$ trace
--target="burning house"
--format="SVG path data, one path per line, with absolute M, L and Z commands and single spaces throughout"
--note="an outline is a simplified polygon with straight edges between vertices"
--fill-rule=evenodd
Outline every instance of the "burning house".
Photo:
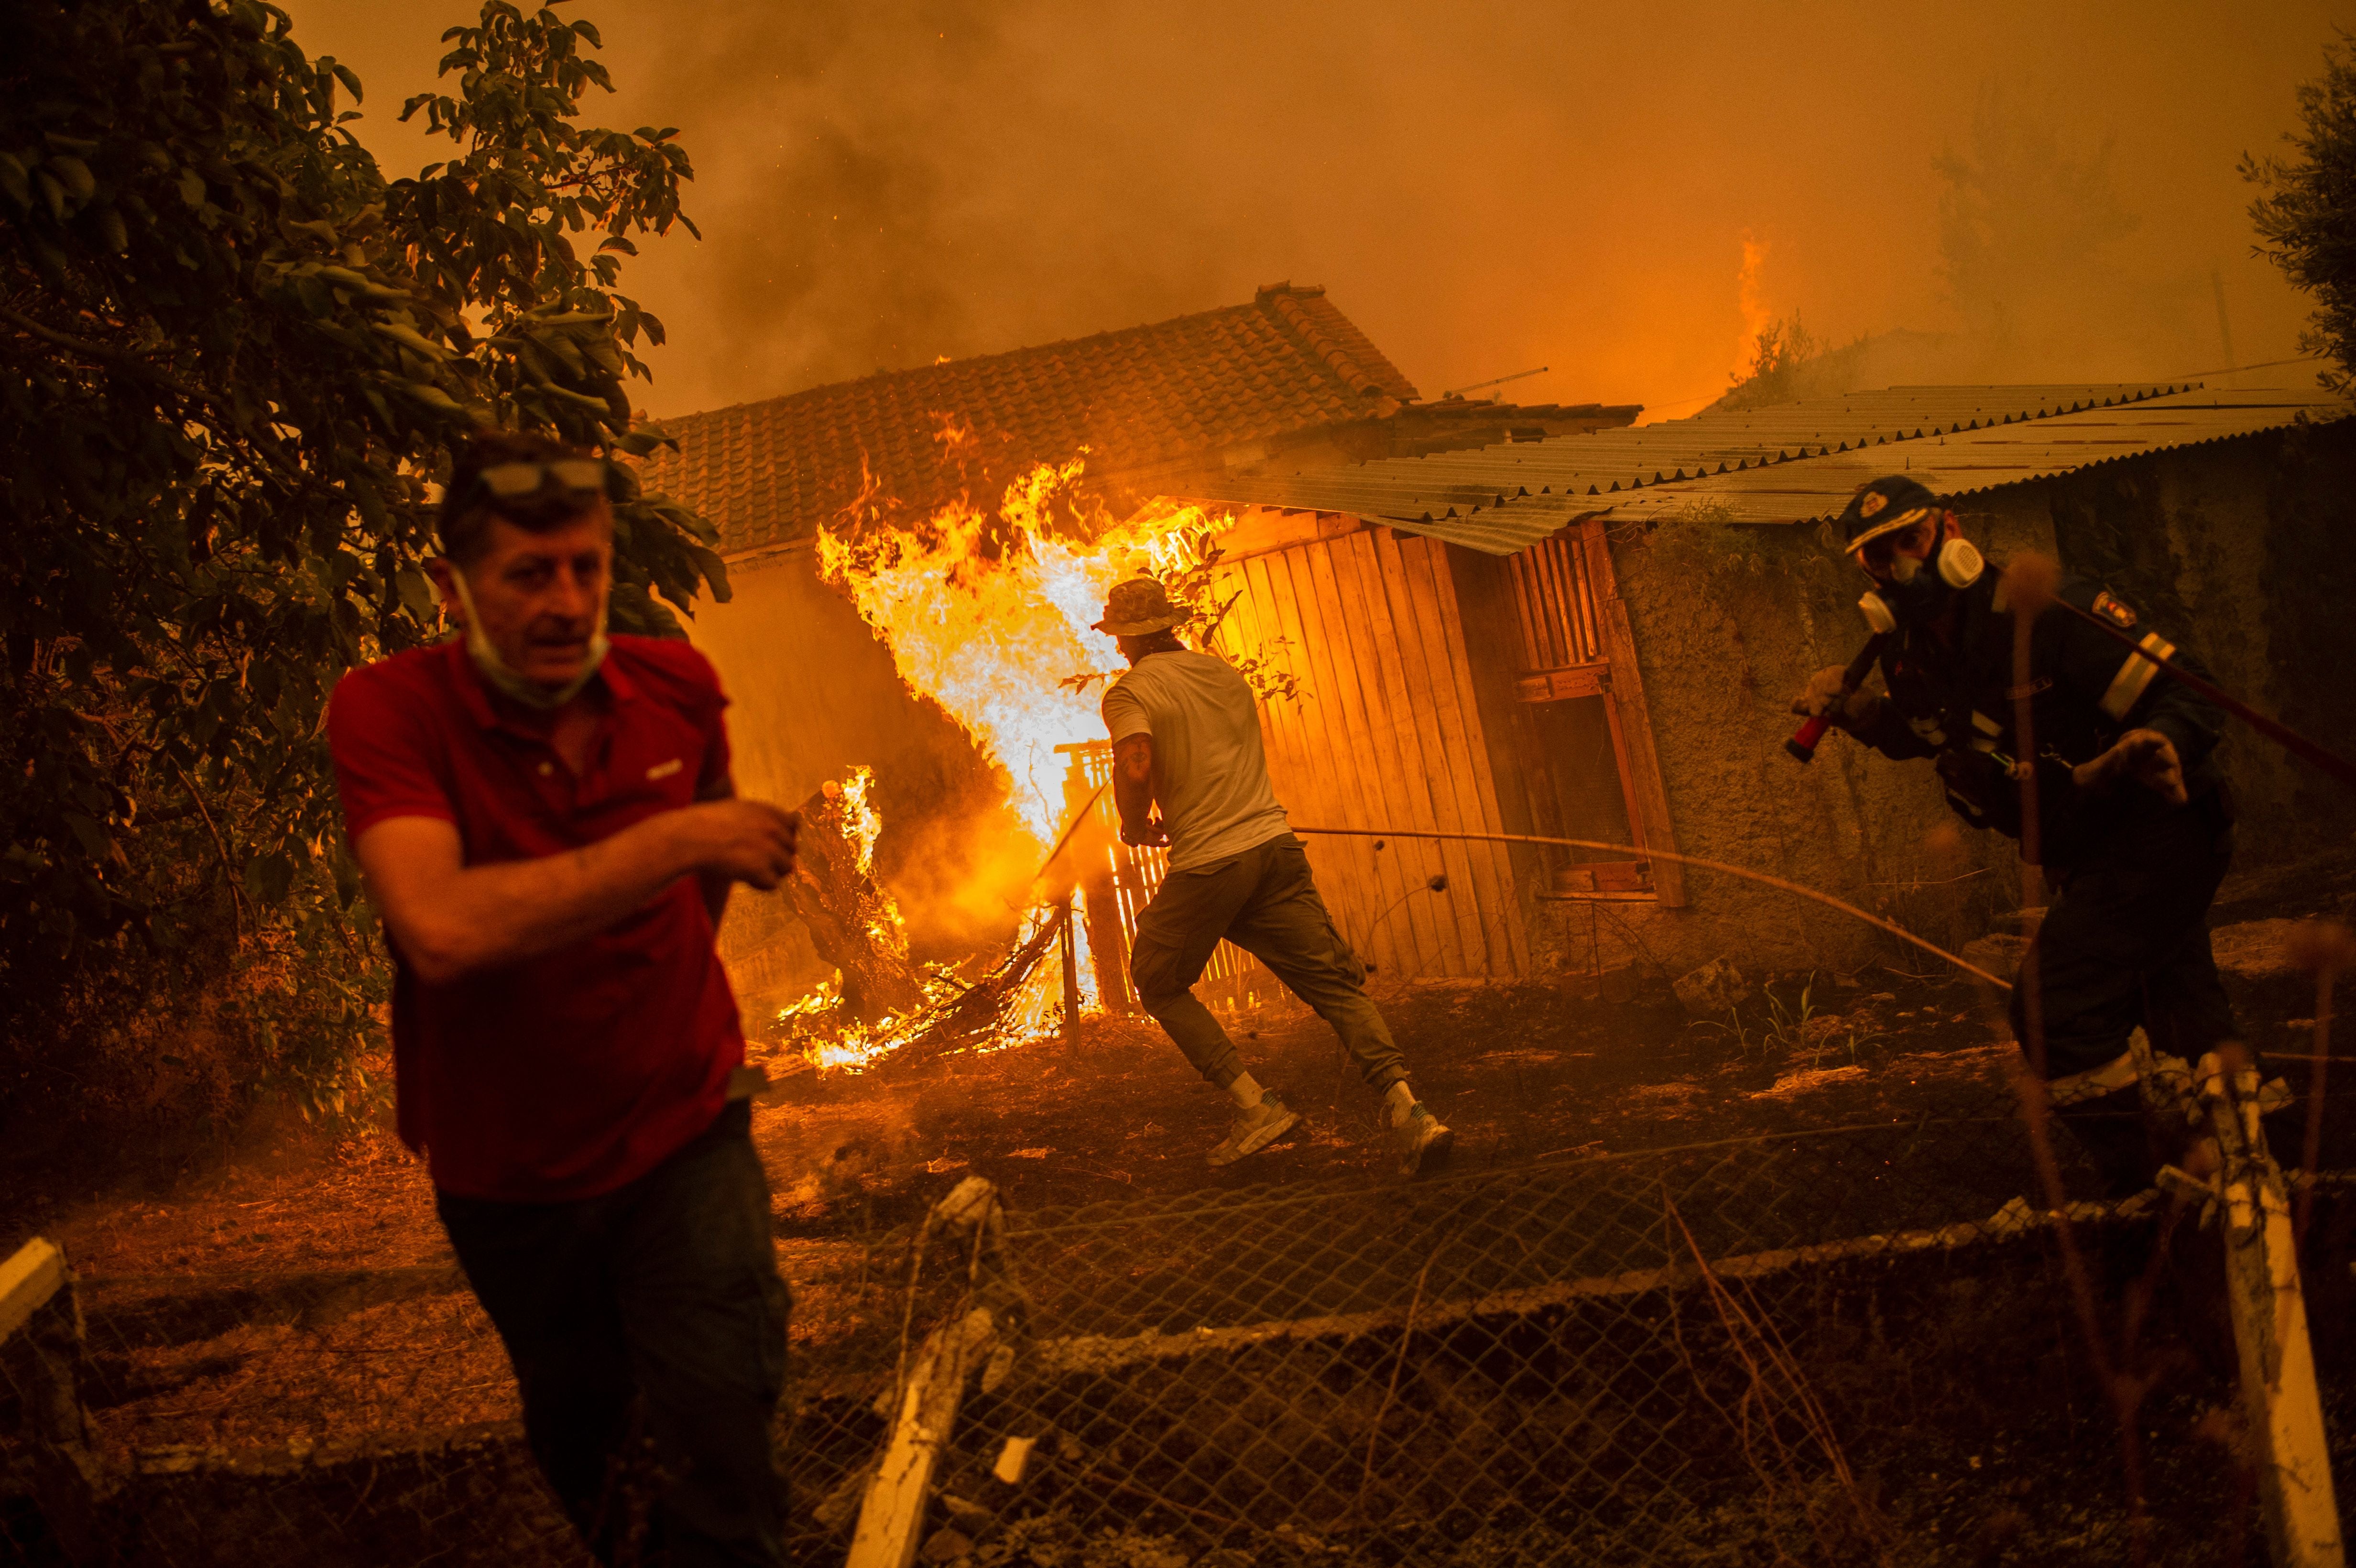
M 1193 579 L 1215 617 L 1215 644 L 1260 685 L 1271 774 L 1297 825 L 1356 831 L 1312 842 L 1321 884 L 1345 933 L 1384 976 L 1413 980 L 1690 966 L 1728 952 L 1778 967 L 1859 964 L 1873 955 L 1871 933 L 1800 918 L 1772 891 L 1679 869 L 1679 850 L 1798 879 L 1955 944 L 2017 902 L 2017 871 L 2002 845 L 1951 833 L 1936 787 L 1837 741 L 1805 770 L 1781 751 L 1789 693 L 1861 639 L 1852 569 L 1826 545 L 1827 523 L 1866 477 L 1903 468 L 1965 499 L 1968 526 L 1997 555 L 2037 547 L 2167 617 L 2275 629 L 2208 652 L 2222 677 L 2266 701 L 2284 659 L 2330 656 L 2341 631 L 2248 613 L 2269 571 L 2331 571 L 2314 518 L 2356 455 L 2343 406 L 2316 392 L 2148 385 L 1899 389 L 1633 427 L 1633 408 L 1418 401 L 1415 389 L 1319 290 L 1275 285 L 1247 304 L 1094 337 L 885 375 L 676 421 L 681 451 L 652 465 L 648 480 L 720 519 L 736 597 L 694 630 L 732 686 L 746 784 L 791 800 L 858 763 L 874 768 L 875 799 L 935 867 L 964 859 L 952 886 L 883 864 L 915 903 L 1005 918 L 1042 853 L 1108 776 L 1095 705 L 1111 653 L 1087 627 L 1110 582 L 1141 571 Z M 1075 946 L 1087 999 L 1127 1008 L 1126 931 L 1158 875 L 1155 857 L 1114 845 L 1100 796 L 1078 855 Z M 2290 764 L 2247 744 L 2234 749 L 2236 786 L 2279 824 L 2302 795 Z M 1206 984 L 1239 1000 L 1266 977 L 1225 949 Z M 1521 835 L 1620 847 L 1569 850 L 1493 841 Z M 2296 832 L 2256 831 L 2260 853 L 2286 853 Z
M 916 939 L 1001 927 L 1072 806 L 1102 779 L 1096 688 L 1080 679 L 1113 663 L 1110 643 L 1086 629 L 1119 576 L 1200 567 L 1229 532 L 1261 526 L 1251 509 L 1184 504 L 1236 469 L 1275 461 L 1294 471 L 1571 435 L 1628 423 L 1634 407 L 1511 405 L 1454 398 L 1430 403 L 1319 289 L 1277 284 L 1241 304 L 1087 338 L 886 374 L 672 421 L 680 449 L 649 464 L 646 481 L 719 521 L 734 597 L 700 615 L 693 632 L 731 688 L 740 779 L 748 790 L 795 802 L 855 767 L 873 768 L 874 805 L 894 827 L 874 874 L 900 887 Z M 1424 973 L 1518 969 L 1518 923 L 1506 916 L 1503 859 L 1480 854 L 1482 871 L 1453 885 L 1488 899 L 1474 926 L 1440 946 L 1428 910 L 1402 908 L 1395 921 Z M 1150 859 L 1104 853 L 1087 908 L 1087 989 L 1122 1002 L 1121 930 L 1155 873 Z M 793 988 L 831 963 L 787 925 L 730 935 L 748 989 Z M 1355 764 L 1404 795 L 1446 766 L 1436 732 L 1432 753 L 1369 752 Z M 1342 901 L 1371 927 L 1400 891 L 1397 855 Z M 1323 642 L 1319 625 L 1267 625 L 1258 607 L 1235 607 L 1253 618 L 1252 648 Z M 1429 677 L 1418 677 L 1422 701 L 1397 717 L 1437 711 Z M 1451 645 L 1434 624 L 1432 651 Z

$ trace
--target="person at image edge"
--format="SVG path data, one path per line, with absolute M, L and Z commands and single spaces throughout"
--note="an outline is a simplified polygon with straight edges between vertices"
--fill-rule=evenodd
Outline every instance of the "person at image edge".
M 1905 474 L 1865 485 L 1842 514 L 1845 550 L 1872 582 L 1859 607 L 1884 642 L 1879 657 L 1885 692 L 1844 691 L 1840 667 L 1817 672 L 1793 711 L 1826 718 L 1889 758 L 1933 758 L 1951 805 L 1965 823 L 2024 840 L 2023 853 L 2040 863 L 2052 893 L 2010 998 L 2015 1037 L 2030 1050 L 2026 1008 L 2033 986 L 2040 1001 L 2042 1062 L 2052 1104 L 2118 1198 L 2143 1190 L 2175 1151 L 2147 1144 L 2131 1035 L 2140 1026 L 2157 1051 L 2191 1062 L 2240 1035 L 2211 953 L 2206 916 L 2233 855 L 2235 810 L 2216 755 L 2224 715 L 2212 702 L 2086 623 L 2057 610 L 2037 616 L 2030 630 L 2028 692 L 2017 692 L 2010 584 L 1965 536 L 1953 506 Z M 2063 576 L 2057 596 L 2137 639 L 2139 647 L 2204 676 L 2202 665 L 2100 584 Z M 2026 755 L 2015 726 L 2018 696 L 2029 696 L 2036 755 Z M 2023 781 L 2037 797 L 2035 844 L 2025 841 Z

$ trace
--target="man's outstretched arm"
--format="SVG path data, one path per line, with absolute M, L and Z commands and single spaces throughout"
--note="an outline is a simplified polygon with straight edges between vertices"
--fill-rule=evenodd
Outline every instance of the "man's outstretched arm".
M 682 875 L 700 873 L 708 897 L 712 880 L 773 889 L 792 869 L 798 822 L 795 815 L 766 803 L 728 800 L 700 804 L 651 817 L 594 845 L 537 859 L 467 868 L 455 826 L 438 817 L 396 816 L 369 826 L 354 846 L 371 898 L 405 959 L 423 979 L 437 985 L 541 955 L 600 931 L 649 901 Z
M 1168 844 L 1166 833 L 1153 816 L 1154 799 L 1152 781 L 1153 748 L 1151 733 L 1133 733 L 1116 741 L 1114 747 L 1113 792 L 1121 824 L 1121 840 L 1134 846 L 1155 846 Z

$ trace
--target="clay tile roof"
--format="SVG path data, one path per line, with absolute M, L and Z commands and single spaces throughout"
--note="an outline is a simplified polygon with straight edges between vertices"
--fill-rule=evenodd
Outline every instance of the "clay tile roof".
M 1224 452 L 1315 427 L 1379 416 L 1417 397 L 1416 389 L 1317 288 L 1279 283 L 1259 290 L 1252 303 L 1073 340 L 873 376 L 666 421 L 680 450 L 661 452 L 645 464 L 645 485 L 712 518 L 722 528 L 723 553 L 737 557 L 810 537 L 861 494 L 863 464 L 888 496 L 926 511 L 965 492 L 988 502 L 1012 475 L 1040 462 L 1064 462 L 1087 448 L 1091 476 L 1219 467 Z M 970 431 L 973 441 L 957 447 L 941 439 L 945 426 Z

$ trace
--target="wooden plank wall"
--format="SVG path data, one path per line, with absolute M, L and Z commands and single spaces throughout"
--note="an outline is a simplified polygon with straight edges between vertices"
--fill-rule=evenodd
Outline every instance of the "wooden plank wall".
M 1219 597 L 1236 599 L 1219 635 L 1223 652 L 1264 659 L 1299 682 L 1297 697 L 1263 702 L 1262 720 L 1273 784 L 1294 821 L 1311 826 L 1501 832 L 1495 784 L 1466 652 L 1461 610 L 1444 545 L 1377 527 L 1223 562 L 1217 571 Z M 1511 976 L 1529 972 L 1528 943 L 1505 847 L 1415 839 L 1307 838 L 1323 894 L 1348 940 L 1387 978 Z M 1432 874 L 1448 877 L 1444 892 L 1426 890 Z
M 1620 748 L 1629 816 L 1640 846 L 1675 853 L 1676 848 L 1629 613 L 1618 590 L 1604 523 L 1600 516 L 1581 519 L 1579 538 L 1604 624 L 1604 641 L 1612 674 L 1612 716 L 1615 743 Z M 1674 861 L 1655 859 L 1650 869 L 1659 905 L 1665 908 L 1684 907 L 1683 868 Z

